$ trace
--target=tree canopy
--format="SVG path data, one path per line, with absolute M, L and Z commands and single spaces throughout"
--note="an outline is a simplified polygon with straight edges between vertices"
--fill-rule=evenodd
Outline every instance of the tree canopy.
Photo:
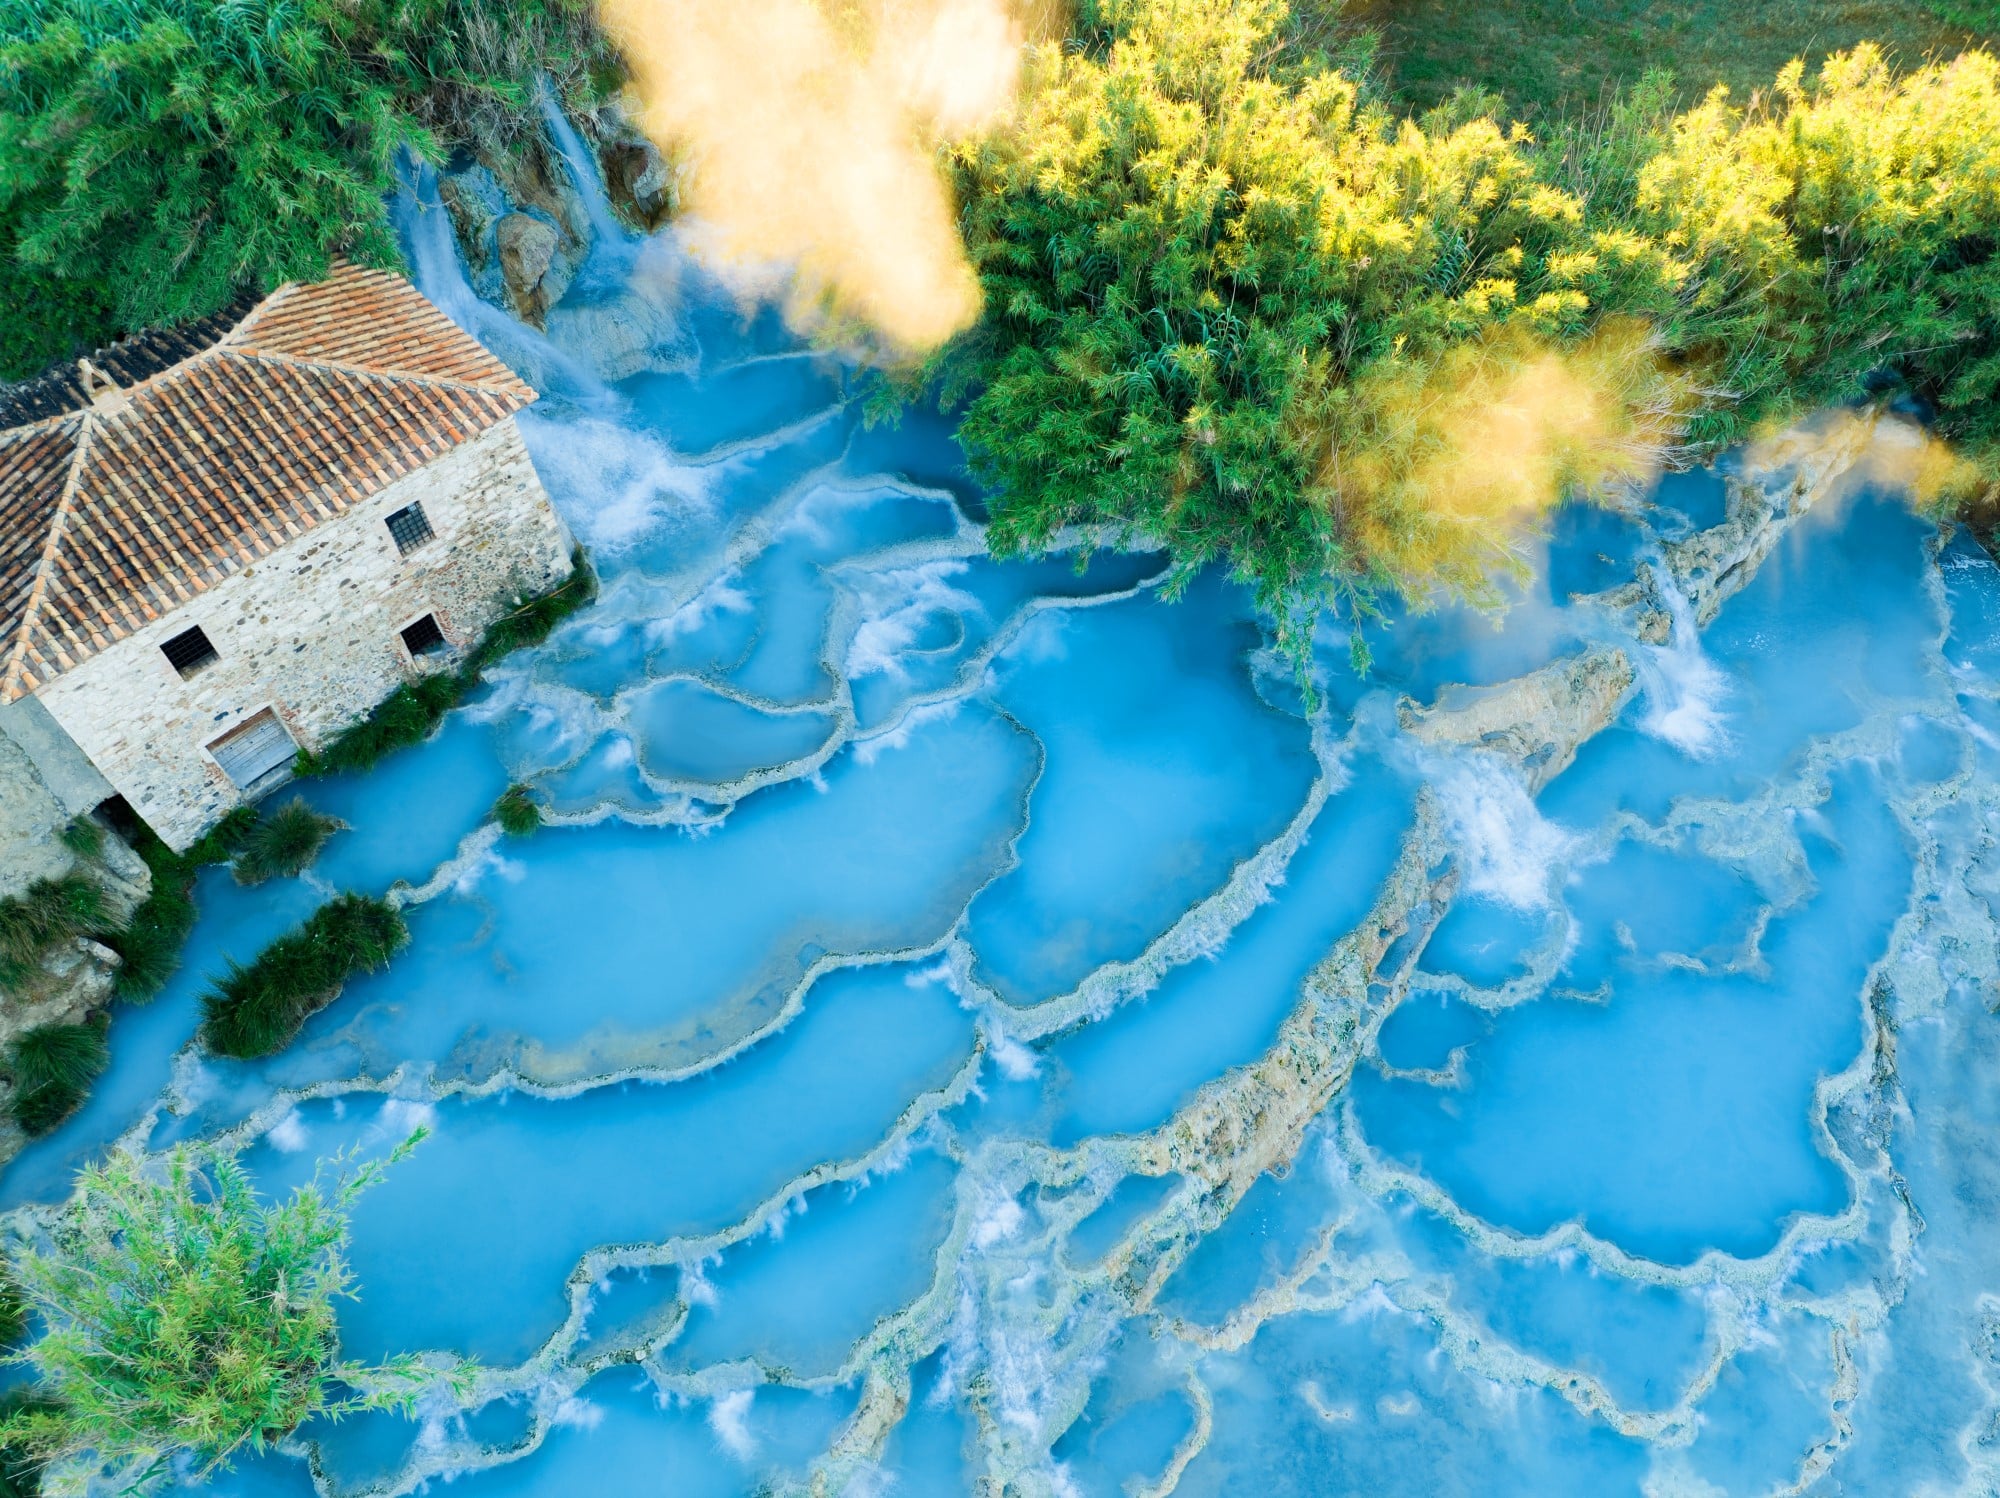
M 432 159 L 532 112 L 537 72 L 570 76 L 600 60 L 584 0 L 36 0 L 15 0 L 0 9 L 0 255 L 24 295 L 9 297 L 9 325 L 0 331 L 0 378 L 20 376 L 115 333 L 204 315 L 246 288 L 324 277 L 335 253 L 380 266 L 400 261 L 384 208 L 399 150 Z
M 352 1200 L 418 1141 L 419 1133 L 390 1155 L 323 1189 L 317 1179 L 276 1205 L 261 1202 L 244 1170 L 230 1156 L 176 1149 L 157 1174 L 123 1152 L 81 1172 L 76 1197 L 45 1250 L 16 1249 L 11 1267 L 22 1297 L 43 1322 L 44 1334 L 17 1358 L 37 1373 L 36 1400 L 11 1408 L 0 1422 L 0 1445 L 44 1470 L 46 1490 L 81 1491 L 95 1473 L 113 1474 L 127 1482 L 158 1471 L 180 1450 L 211 1471 L 246 1446 L 258 1449 L 313 1417 L 406 1403 L 427 1375 L 408 1358 L 377 1369 L 338 1363 L 334 1300 L 353 1293 L 344 1253 Z
M 1740 106 L 1721 91 L 1678 116 L 1655 78 L 1600 117 L 1537 135 L 1500 121 L 1497 99 L 1463 94 L 1421 118 L 1400 118 L 1340 69 L 1296 56 L 1283 0 L 1087 0 L 1074 45 L 1038 49 L 1015 127 L 956 153 L 963 226 L 986 296 L 986 319 L 929 368 L 948 399 L 969 397 L 961 436 L 996 497 L 994 537 L 1001 547 L 1037 547 L 1067 524 L 1104 524 L 1167 544 L 1183 573 L 1221 559 L 1254 584 L 1295 652 L 1327 603 L 1366 610 L 1383 591 L 1482 593 L 1530 515 L 1562 496 L 1699 454 L 1809 405 L 1848 397 L 1868 374 L 1893 374 L 1931 404 L 1967 459 L 1945 484 L 1958 497 L 2000 474 L 2000 428 L 1992 402 L 2000 343 L 2000 69 L 1982 52 L 1896 76 L 1872 47 L 1834 58 L 1814 80 L 1789 67 L 1768 96 Z

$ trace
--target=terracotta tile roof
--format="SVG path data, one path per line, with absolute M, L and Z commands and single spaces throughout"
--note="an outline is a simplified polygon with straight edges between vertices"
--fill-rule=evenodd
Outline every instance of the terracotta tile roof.
M 535 399 L 535 393 L 399 276 L 341 266 L 326 283 L 287 285 L 217 329 L 182 329 L 180 343 L 133 340 L 91 360 L 122 387 L 93 401 L 76 366 L 42 377 L 25 403 L 0 399 L 0 449 L 0 702 L 23 696 L 285 544 L 488 429 Z M 185 348 L 179 362 L 163 363 L 160 349 Z M 142 376 L 127 388 L 117 373 Z

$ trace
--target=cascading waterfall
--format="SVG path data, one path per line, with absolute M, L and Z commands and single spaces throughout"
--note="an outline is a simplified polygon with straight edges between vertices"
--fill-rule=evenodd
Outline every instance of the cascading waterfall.
M 1666 511 L 1559 511 L 1541 569 L 1499 632 L 1460 614 L 1391 621 L 1367 681 L 1327 642 L 1321 711 L 1305 717 L 1243 593 L 1216 576 L 1163 603 L 1161 559 L 1085 549 L 1004 566 L 991 560 L 946 424 L 920 411 L 892 431 L 859 420 L 849 371 L 728 297 L 664 242 L 619 247 L 544 338 L 473 298 L 423 181 L 399 211 L 424 290 L 548 393 L 525 427 L 540 470 L 604 575 L 599 603 L 517 658 L 426 746 L 308 793 L 345 822 L 313 878 L 241 890 L 211 871 L 185 968 L 154 1005 L 116 1018 L 112 1069 L 86 1109 L 0 1177 L 19 1222 L 62 1201 L 74 1165 L 105 1148 L 225 1140 L 275 1192 L 339 1151 L 381 1152 L 422 1121 L 433 1136 L 357 1207 L 345 1352 L 476 1358 L 462 1396 L 438 1386 L 418 1412 L 306 1428 L 209 1489 L 265 1495 L 406 1494 L 447 1475 L 467 1498 L 595 1492 L 1108 1494 L 1990 1492 L 2000 1480 L 1995 1119 L 2000 570 L 1824 459 L 1744 477 L 1699 549 Z M 206 977 L 299 919 L 332 887 L 401 892 L 414 944 L 263 1064 L 223 1063 L 188 1047 Z M 634 326 L 625 277 L 644 277 L 657 355 L 613 378 L 589 330 Z M 531 785 L 554 826 L 502 841 L 487 809 L 512 781 Z M 1698 629 L 1693 557 L 1732 548 L 1731 597 Z

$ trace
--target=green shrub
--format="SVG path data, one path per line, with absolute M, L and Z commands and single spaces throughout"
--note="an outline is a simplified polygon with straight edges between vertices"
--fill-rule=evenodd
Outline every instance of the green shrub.
M 258 1451 L 310 1418 L 407 1404 L 425 1375 L 410 1358 L 372 1369 L 339 1363 L 334 1300 L 355 1293 L 345 1254 L 351 1203 L 417 1142 L 416 1135 L 389 1158 L 323 1185 L 320 1175 L 278 1205 L 262 1202 L 238 1162 L 225 1155 L 176 1149 L 163 1170 L 121 1151 L 81 1173 L 71 1207 L 52 1230 L 48 1248 L 16 1247 L 12 1267 L 21 1289 L 47 1329 L 23 1356 L 39 1378 L 37 1402 L 13 1406 L 0 1420 L 0 1443 L 54 1469 L 76 1492 L 102 1473 L 104 1491 L 136 1491 L 184 1450 L 207 1476 L 244 1448 Z
M 504 833 L 510 836 L 527 836 L 542 826 L 542 814 L 527 785 L 515 784 L 509 787 L 496 802 L 492 814 Z
M 40 1498 L 42 1487 L 40 1479 L 42 1463 L 20 1447 L 10 1444 L 0 1444 L 0 1498 Z M 15 1388 L 0 1395 L 0 1429 L 6 1428 L 15 1420 L 31 1414 L 47 1414 L 59 1409 L 58 1404 L 27 1389 Z
M 1497 97 L 1461 92 L 1417 119 L 1398 116 L 1353 77 L 1288 59 L 1281 0 L 1080 0 L 1072 41 L 1032 48 L 1014 123 L 951 154 L 966 246 L 984 289 L 984 319 L 934 357 L 924 372 L 944 405 L 965 404 L 959 431 L 976 474 L 993 493 L 990 540 L 998 551 L 1042 548 L 1076 524 L 1170 549 L 1175 588 L 1213 562 L 1253 585 L 1297 663 L 1325 609 L 1363 616 L 1391 594 L 1421 606 L 1442 592 L 1487 602 L 1541 513 L 1565 496 L 1692 461 L 1890 375 L 1930 406 L 1954 451 L 1925 460 L 1921 497 L 1960 503 L 2000 482 L 2000 60 L 1980 51 L 1897 75 L 1872 46 L 1833 56 L 1812 79 L 1794 64 L 1747 106 L 1718 95 L 1676 114 L 1672 89 L 1656 76 L 1599 118 L 1534 134 L 1505 120 Z
M 246 1059 L 271 1054 L 289 1042 L 309 1016 L 332 1001 L 350 976 L 379 969 L 408 942 L 408 930 L 397 909 L 384 900 L 347 892 L 327 903 L 297 929 L 276 940 L 248 966 L 236 965 L 204 996 L 203 1041 L 215 1054 Z
M 0 901 L 0 983 L 16 984 L 31 972 L 51 950 L 63 942 L 100 929 L 108 914 L 102 887 L 85 874 L 74 871 L 61 877 L 36 880 L 18 895 Z
M 302 798 L 295 798 L 259 818 L 238 840 L 232 867 L 237 883 L 251 886 L 276 877 L 295 877 L 314 862 L 327 839 L 342 825 L 337 819 L 314 811 Z
M 82 1105 L 90 1086 L 108 1065 L 108 1017 L 100 1014 L 81 1024 L 48 1024 L 32 1028 L 16 1038 L 9 1052 L 9 1066 L 16 1089 L 8 1107 L 15 1121 L 32 1137 L 50 1132 Z

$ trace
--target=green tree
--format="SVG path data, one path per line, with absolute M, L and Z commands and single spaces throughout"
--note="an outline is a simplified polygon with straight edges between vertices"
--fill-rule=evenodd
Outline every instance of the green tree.
M 241 290 L 324 276 L 335 254 L 386 267 L 400 262 L 384 209 L 398 151 L 438 160 L 451 146 L 499 144 L 533 118 L 537 73 L 569 86 L 608 64 L 585 0 L 15 0 L 0 9 L 0 251 L 14 274 L 55 292 L 52 302 L 12 298 L 0 377 L 17 377 L 104 335 L 213 312 Z
M 1702 436 L 1729 441 L 1756 425 L 1852 396 L 1870 374 L 1892 373 L 1937 409 L 1942 431 L 1962 445 L 1966 461 L 1945 487 L 1961 499 L 2000 475 L 2000 60 L 1978 51 L 1897 76 L 1872 45 L 1829 60 L 1810 82 L 1793 63 L 1755 107 L 1737 107 L 1723 90 L 1672 121 L 1636 180 L 1635 226 L 1687 263 L 1676 342 L 1682 356 L 1707 368 L 1730 399 L 1714 402 L 1701 418 Z
M 324 1185 L 317 1178 L 280 1204 L 264 1204 L 241 1166 L 229 1155 L 178 1148 L 157 1169 L 121 1152 L 81 1173 L 75 1200 L 44 1249 L 17 1247 L 12 1268 L 22 1296 L 46 1329 L 18 1358 L 38 1375 L 37 1398 L 0 1418 L 0 1446 L 40 1463 L 52 1488 L 77 1488 L 99 1472 L 132 1481 L 161 1470 L 180 1451 L 211 1472 L 247 1446 L 259 1450 L 308 1419 L 384 1407 L 406 1407 L 427 1374 L 410 1358 L 373 1368 L 338 1362 L 334 1301 L 354 1292 L 344 1255 L 351 1203 L 420 1140 L 419 1132 L 389 1156 Z
M 1483 589 L 1490 568 L 1509 559 L 1508 506 L 1546 502 L 1563 481 L 1598 482 L 1664 443 L 1681 393 L 1638 328 L 1607 337 L 1588 285 L 1629 283 L 1634 304 L 1665 298 L 1663 256 L 1637 236 L 1591 236 L 1579 200 L 1541 178 L 1525 132 L 1495 122 L 1487 99 L 1469 98 L 1417 121 L 1397 119 L 1339 72 L 1286 67 L 1281 0 L 1095 0 L 1079 16 L 1086 47 L 1040 50 L 1018 128 L 962 151 L 957 163 L 967 241 L 987 293 L 985 324 L 931 366 L 948 400 L 973 391 L 961 433 L 978 471 L 998 492 L 993 538 L 1002 549 L 1043 546 L 1068 524 L 1108 524 L 1170 545 L 1182 578 L 1218 559 L 1254 584 L 1294 651 L 1328 602 L 1365 609 L 1381 587 Z M 1503 398 L 1526 383 L 1522 431 L 1481 430 L 1475 396 Z M 1518 478 L 1485 459 L 1496 436 L 1524 455 Z M 1548 366 L 1551 349 L 1590 344 L 1594 353 L 1575 369 Z
M 977 471 L 995 491 L 991 538 L 1001 550 L 1043 547 L 1070 525 L 1102 526 L 1170 549 L 1178 582 L 1216 561 L 1254 585 L 1296 660 L 1327 605 L 1365 613 L 1383 593 L 1484 597 L 1540 511 L 1557 500 L 1702 457 L 1802 410 L 1856 396 L 1870 378 L 1895 377 L 1929 403 L 1958 449 L 1923 472 L 1927 497 L 1963 500 L 2000 477 L 2000 64 L 1982 52 L 1896 76 L 1871 47 L 1833 57 L 1814 81 L 1795 64 L 1753 109 L 1717 94 L 1676 116 L 1670 79 L 1655 74 L 1600 115 L 1536 136 L 1501 121 L 1496 97 L 1463 93 L 1417 119 L 1398 117 L 1321 53 L 1303 55 L 1284 0 L 1084 0 L 1072 45 L 1037 50 L 1016 125 L 954 156 L 966 240 L 986 293 L 986 317 L 923 371 L 947 402 L 966 402 L 961 434 Z

